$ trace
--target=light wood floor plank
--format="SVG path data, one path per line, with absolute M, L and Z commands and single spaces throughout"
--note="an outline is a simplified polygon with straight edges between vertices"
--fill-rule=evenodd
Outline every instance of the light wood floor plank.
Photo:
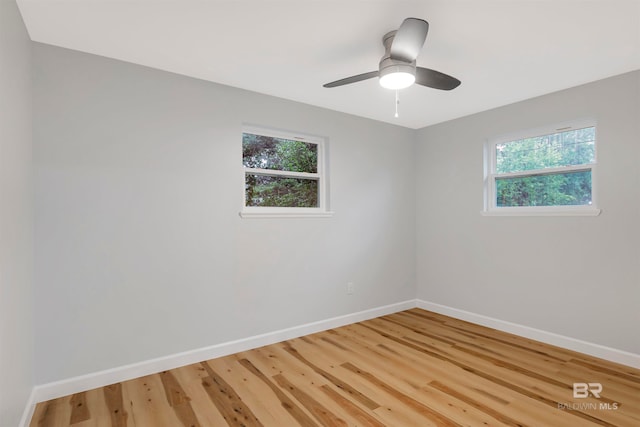
M 208 378 L 208 374 L 200 363 L 186 366 L 172 370 L 185 391 L 191 399 L 191 405 L 199 421 L 202 426 L 225 426 L 226 422 L 211 400 L 209 396 L 202 385 L 203 378 Z
M 180 421 L 182 427 L 201 427 L 196 415 L 191 405 L 191 399 L 183 388 L 174 374 L 170 371 L 165 371 L 159 374 L 163 385 L 168 404 L 173 410 L 176 416 Z
M 309 360 L 309 357 L 304 356 L 288 341 L 285 346 L 286 351 L 298 360 L 311 368 L 316 373 L 320 375 L 335 386 L 351 396 L 355 400 L 356 400 L 366 407 L 372 410 L 380 406 L 380 405 L 363 394 L 348 383 L 335 376 L 327 370 L 323 369 Z M 317 355 L 323 353 L 314 353 Z
M 202 365 L 210 376 L 203 379 L 203 386 L 214 404 L 223 416 L 229 426 L 234 427 L 262 427 L 263 425 L 254 414 L 250 408 L 245 404 L 234 389 L 210 366 L 208 362 L 202 362 Z
M 309 392 L 313 391 L 316 386 L 308 387 L 301 387 L 294 384 L 282 374 L 276 374 L 273 378 L 283 390 L 285 390 L 299 402 L 324 426 L 347 427 L 347 423 L 341 418 L 329 410 L 312 396 Z
M 233 358 L 221 358 L 207 363 L 215 369 L 215 370 L 238 395 L 238 396 L 247 407 L 251 409 L 256 418 L 264 425 L 274 425 L 280 420 L 288 420 L 288 424 L 295 424 L 295 419 L 289 419 L 290 415 L 282 405 L 273 405 L 269 399 L 265 399 L 265 396 L 272 396 L 272 389 L 255 375 L 250 372 L 237 360 Z
M 77 424 L 89 420 L 91 417 L 87 404 L 86 392 L 82 392 L 73 395 L 70 400 L 71 410 L 70 420 L 69 423 L 72 424 Z
M 159 374 L 142 377 L 132 381 L 123 382 L 123 396 L 124 400 L 127 404 L 127 409 L 129 413 L 128 422 L 129 427 L 144 425 L 163 427 L 167 427 L 171 426 L 180 427 L 181 423 L 167 400 L 166 393 Z
M 276 398 L 281 402 L 281 406 L 289 413 L 300 426 L 305 427 L 317 427 L 318 425 L 312 418 L 281 389 L 276 385 L 275 381 L 269 378 L 254 365 L 251 361 L 245 358 L 239 360 L 239 363 L 252 374 L 256 376 L 260 380 L 273 392 Z
M 574 426 L 595 427 L 600 426 L 635 427 L 640 425 L 640 370 L 419 309 L 406 311 L 171 370 L 37 404 L 30 427 L 319 427 L 364 427 L 523 426 L 539 427 Z M 600 382 L 603 388 L 600 398 L 573 398 L 573 384 L 577 382 Z
M 86 392 L 87 405 L 89 406 L 89 410 L 91 417 L 86 422 L 72 427 L 112 427 L 109 411 L 101 389 L 94 389 Z M 129 406 L 129 402 L 126 398 L 126 391 L 124 392 L 125 400 L 125 406 Z
M 342 408 L 350 414 L 356 421 L 358 426 L 367 427 L 383 427 L 386 426 L 373 415 L 368 413 L 357 405 L 349 400 L 329 386 L 324 384 L 321 389 Z

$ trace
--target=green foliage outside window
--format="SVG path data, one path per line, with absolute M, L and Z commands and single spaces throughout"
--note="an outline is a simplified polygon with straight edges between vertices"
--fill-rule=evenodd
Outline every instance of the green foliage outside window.
M 248 168 L 316 174 L 318 170 L 318 145 L 294 140 L 285 139 L 247 133 L 243 133 L 243 165 Z M 281 207 L 318 207 L 318 180 L 309 178 L 252 174 L 248 171 L 245 176 L 245 186 L 246 206 Z
M 496 178 L 497 207 L 523 206 L 553 206 L 586 205 L 591 204 L 591 171 L 581 171 L 559 174 L 553 174 L 511 178 Z
M 246 199 L 246 206 L 253 206 L 288 207 L 317 207 L 318 191 L 318 180 L 301 179 L 260 175 L 251 175 L 247 174 L 245 183 Z
M 595 127 L 589 127 L 503 143 L 496 145 L 496 174 L 516 173 L 527 171 L 539 171 L 528 176 L 506 177 L 496 176 L 496 207 L 524 206 L 590 205 L 592 200 L 591 169 L 563 172 L 544 173 L 544 169 L 589 165 L 595 162 Z

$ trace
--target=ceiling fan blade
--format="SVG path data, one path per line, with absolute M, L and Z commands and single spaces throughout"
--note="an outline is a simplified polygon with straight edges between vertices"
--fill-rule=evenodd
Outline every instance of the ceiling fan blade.
M 390 48 L 390 55 L 391 59 L 407 62 L 411 62 L 415 60 L 419 54 L 425 42 L 429 26 L 428 22 L 424 20 L 416 18 L 406 18 L 403 22 L 399 29 L 397 30 Z
M 378 71 L 373 71 L 371 72 L 365 73 L 349 77 L 332 82 L 322 85 L 326 88 L 331 88 L 357 82 L 375 77 L 378 77 L 379 73 Z
M 453 77 L 434 70 L 421 67 L 416 67 L 416 81 L 414 83 L 432 88 L 443 90 L 451 90 L 457 87 L 461 84 L 461 81 Z

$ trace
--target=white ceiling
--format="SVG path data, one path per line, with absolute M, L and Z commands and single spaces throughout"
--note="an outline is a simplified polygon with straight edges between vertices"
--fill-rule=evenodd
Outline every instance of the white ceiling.
M 104 56 L 412 128 L 418 128 L 633 70 L 640 69 L 640 0 L 340 0 L 17 0 L 32 40 Z M 381 88 L 376 79 L 331 89 L 322 88 L 322 84 L 352 75 L 375 70 L 384 51 L 380 38 L 387 32 L 396 29 L 406 17 L 419 17 L 431 23 L 427 41 L 417 61 L 418 66 L 432 68 L 459 78 L 463 84 L 452 92 L 440 91 L 415 85 L 400 92 L 400 118 L 394 118 L 395 92 Z

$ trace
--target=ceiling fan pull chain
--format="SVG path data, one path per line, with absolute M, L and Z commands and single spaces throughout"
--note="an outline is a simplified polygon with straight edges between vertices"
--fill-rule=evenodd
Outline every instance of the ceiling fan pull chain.
M 399 102 L 399 90 L 396 90 L 395 93 L 395 118 L 398 118 L 399 116 L 398 112 Z

